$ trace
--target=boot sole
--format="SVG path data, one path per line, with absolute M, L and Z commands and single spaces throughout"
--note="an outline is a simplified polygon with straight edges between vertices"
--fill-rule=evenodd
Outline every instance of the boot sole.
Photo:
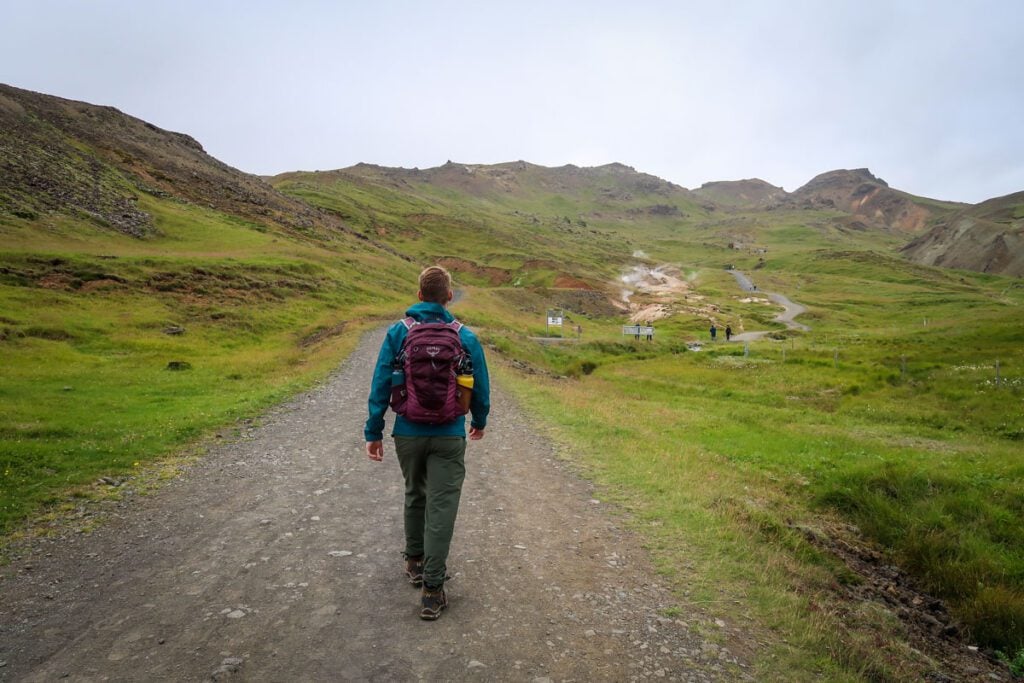
M 429 620 L 427 621 L 437 620 L 441 616 L 441 612 L 448 606 L 445 606 L 436 611 L 430 610 L 421 610 L 420 615 L 421 620 Z

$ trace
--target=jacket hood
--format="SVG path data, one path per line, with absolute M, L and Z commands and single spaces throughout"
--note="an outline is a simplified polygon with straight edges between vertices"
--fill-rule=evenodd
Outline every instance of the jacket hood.
M 407 309 L 406 315 L 411 317 L 420 322 L 439 320 L 447 323 L 452 322 L 455 318 L 443 305 L 432 302 L 420 302 Z

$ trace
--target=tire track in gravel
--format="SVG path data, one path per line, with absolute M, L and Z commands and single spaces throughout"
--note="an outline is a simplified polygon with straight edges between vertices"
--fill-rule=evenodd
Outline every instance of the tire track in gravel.
M 402 577 L 401 476 L 388 438 L 384 464 L 367 460 L 361 433 L 370 376 L 383 332 L 368 334 L 350 358 L 323 384 L 276 409 L 236 441 L 219 445 L 154 494 L 136 499 L 94 533 L 36 540 L 21 549 L 0 580 L 0 681 L 145 681 L 506 680 L 524 681 L 751 680 L 747 664 L 722 645 L 739 640 L 737 634 L 705 615 L 662 616 L 674 600 L 658 579 L 637 537 L 621 527 L 621 517 L 594 499 L 590 484 L 576 476 L 500 387 L 494 389 L 491 421 L 484 441 L 469 443 L 466 459 L 468 472 L 450 560 L 449 609 L 437 623 L 418 620 L 418 593 Z

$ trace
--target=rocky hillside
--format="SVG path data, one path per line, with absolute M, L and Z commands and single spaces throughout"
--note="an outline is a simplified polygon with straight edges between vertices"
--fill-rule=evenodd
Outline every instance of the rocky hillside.
M 783 188 L 775 186 L 758 178 L 733 181 L 718 181 L 705 183 L 699 188 L 693 191 L 693 194 L 719 207 L 742 209 L 763 209 L 776 205 L 783 201 L 788 195 Z
M 114 109 L 45 95 L 0 84 L 0 211 L 30 220 L 52 211 L 84 219 L 139 238 L 157 231 L 151 215 L 140 206 L 141 195 L 189 202 L 243 218 L 301 233 L 346 231 L 345 226 L 335 218 L 274 190 L 263 180 L 230 167 L 207 154 L 196 140 L 184 134 L 167 131 Z
M 1024 275 L 1024 191 L 1022 191 L 965 208 L 943 219 L 930 230 L 909 243 L 902 251 L 908 258 L 922 264 L 965 269 L 1020 277 Z
M 918 197 L 890 188 L 885 181 L 875 176 L 867 168 L 851 170 L 836 170 L 820 174 L 785 198 L 785 204 L 791 207 L 817 209 L 833 209 L 849 213 L 850 217 L 844 222 L 852 228 L 862 229 L 871 227 L 880 228 L 913 235 L 925 231 L 932 220 L 954 210 L 962 205 Z
M 619 163 L 590 168 L 568 165 L 552 168 L 520 161 L 489 165 L 450 162 L 431 169 L 389 168 L 364 164 L 334 171 L 288 173 L 265 180 L 230 167 L 207 154 L 196 140 L 105 107 L 44 95 L 0 84 L 0 215 L 28 222 L 55 213 L 142 239 L 160 232 L 152 202 L 189 203 L 298 237 L 358 239 L 403 258 L 457 258 L 469 261 L 468 269 L 493 268 L 481 255 L 502 263 L 500 280 L 514 282 L 523 268 L 545 271 L 544 281 L 579 279 L 582 274 L 564 258 L 571 254 L 603 264 L 620 253 L 628 255 L 651 231 L 681 234 L 710 217 L 715 210 L 757 212 L 777 209 L 837 211 L 834 221 L 848 230 L 879 229 L 914 240 L 903 253 L 926 264 L 1019 274 L 1019 220 L 1010 196 L 973 207 L 918 197 L 894 189 L 866 169 L 836 170 L 819 175 L 791 194 L 761 179 L 710 182 L 693 191 Z M 537 261 L 538 252 L 560 267 Z M 457 253 L 446 244 L 458 244 L 465 253 Z M 448 240 L 452 233 L 470 235 Z M 499 277 L 488 270 L 487 281 Z

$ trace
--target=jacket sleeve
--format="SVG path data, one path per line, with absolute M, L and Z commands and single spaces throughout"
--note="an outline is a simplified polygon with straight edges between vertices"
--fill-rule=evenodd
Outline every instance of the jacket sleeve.
M 393 326 L 389 330 L 384 340 L 376 362 L 368 400 L 368 417 L 364 429 L 364 437 L 367 442 L 382 440 L 385 423 L 384 417 L 389 404 L 391 389 L 391 379 L 392 365 L 399 349 L 402 347 L 397 328 Z
M 489 374 L 482 346 L 473 332 L 465 328 L 466 334 L 464 346 L 471 356 L 473 366 L 474 386 L 470 405 L 471 417 L 471 427 L 482 430 L 486 427 L 490 408 L 489 385 Z

